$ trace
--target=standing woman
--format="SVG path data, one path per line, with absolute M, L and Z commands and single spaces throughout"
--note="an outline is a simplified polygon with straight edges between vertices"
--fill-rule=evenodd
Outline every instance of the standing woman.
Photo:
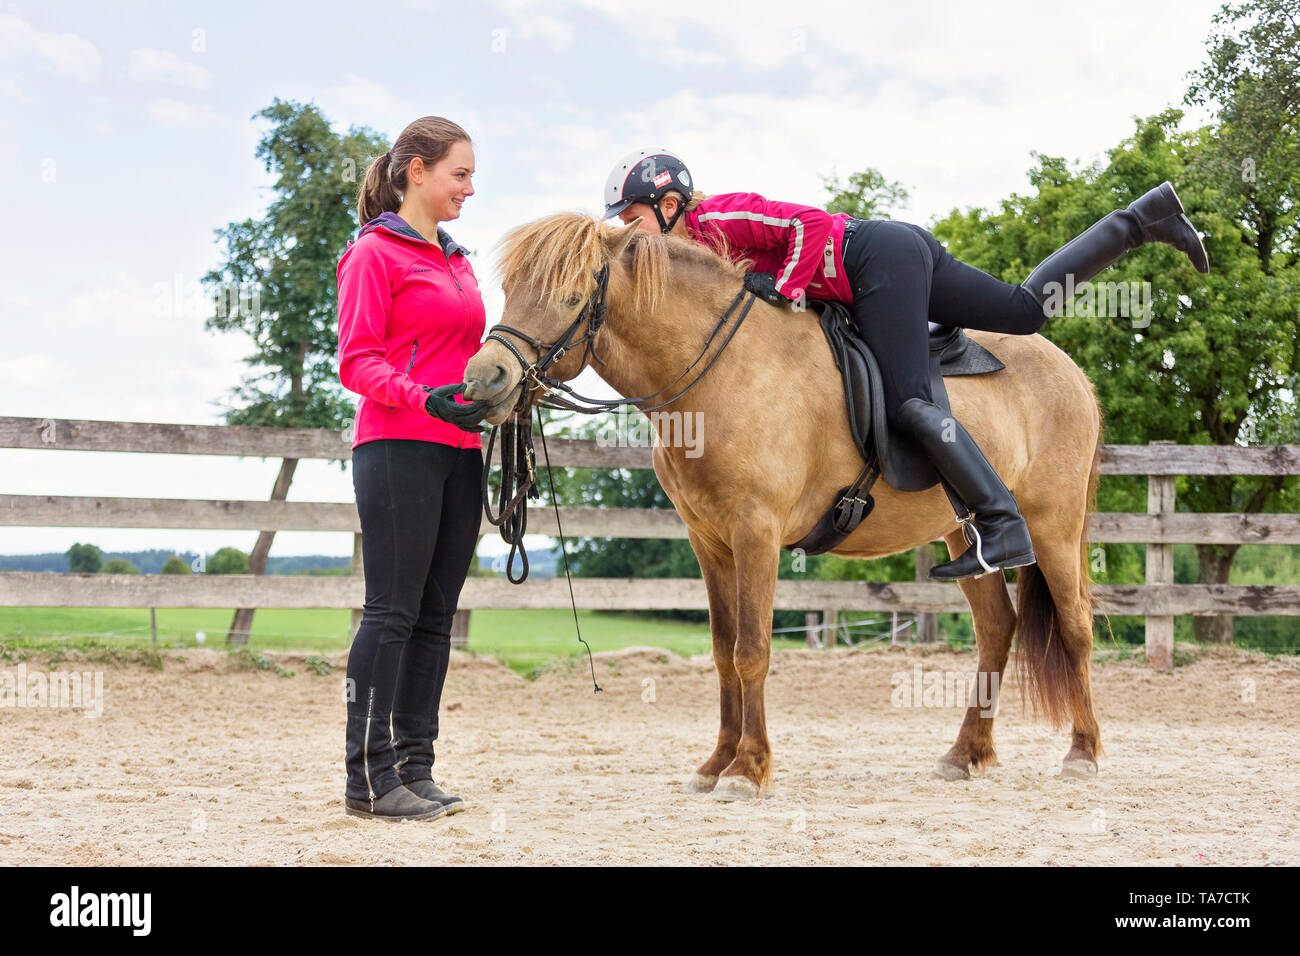
M 361 527 L 366 596 L 363 617 L 348 657 L 345 809 L 348 814 L 387 820 L 429 819 L 461 809 L 464 801 L 441 791 L 431 778 L 439 705 L 450 654 L 450 626 L 477 542 L 480 524 L 481 403 L 458 402 L 464 370 L 485 331 L 485 309 L 466 252 L 438 224 L 459 217 L 462 204 L 473 192 L 474 154 L 466 131 L 444 118 L 428 116 L 409 124 L 390 151 L 368 166 L 358 200 L 359 233 L 339 262 L 339 371 L 343 386 L 360 394 L 352 448 L 353 481 Z
M 879 360 L 888 424 L 912 437 L 932 461 L 970 547 L 929 574 L 935 579 L 958 579 L 1036 563 L 1029 531 L 1013 496 L 964 427 L 933 401 L 929 383 L 929 323 L 1017 334 L 1035 334 L 1067 290 L 1093 277 L 1136 246 L 1157 240 L 1185 252 L 1198 272 L 1209 272 L 1206 253 L 1170 182 L 1161 183 L 1124 208 L 1115 210 L 1044 260 L 1022 283 L 1013 286 L 956 259 L 924 227 L 890 220 L 861 220 L 794 203 L 771 201 L 756 193 L 701 194 L 681 159 L 665 150 L 643 148 L 617 163 L 605 185 L 606 218 L 618 215 L 626 224 L 641 218 L 641 228 L 705 243 L 736 260 L 751 259 L 755 270 L 746 276 L 744 287 L 777 306 L 814 298 L 851 304 L 857 330 Z

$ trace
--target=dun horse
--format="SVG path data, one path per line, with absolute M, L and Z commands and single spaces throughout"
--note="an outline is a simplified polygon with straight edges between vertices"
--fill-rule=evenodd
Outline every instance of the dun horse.
M 815 316 L 758 302 L 716 363 L 669 411 L 704 416 L 702 451 L 657 442 L 652 454 L 655 474 L 684 521 L 708 591 L 714 662 L 719 676 L 721 722 L 716 746 L 687 786 L 726 799 L 756 797 L 773 773 L 764 698 L 780 550 L 797 541 L 823 516 L 837 490 L 852 483 L 863 463 L 850 431 L 839 374 Z M 1093 777 L 1101 750 L 1089 679 L 1092 621 L 1084 531 L 1097 480 L 1101 416 L 1093 388 L 1081 369 L 1044 337 L 971 332 L 1008 366 L 996 374 L 946 380 L 951 406 L 1013 492 L 1029 527 L 1038 564 L 1020 569 L 1014 607 L 1002 573 L 959 581 L 972 612 L 981 674 L 1003 676 L 1013 638 L 1018 633 L 1017 668 L 1027 699 L 1057 728 L 1069 719 L 1074 734 L 1061 773 Z M 606 225 L 577 213 L 550 216 L 518 228 L 503 238 L 500 269 L 506 298 L 502 322 L 543 342 L 554 342 L 578 318 L 597 287 L 597 274 L 608 265 L 607 319 L 593 340 L 600 376 L 623 396 L 652 395 L 678 379 L 662 400 L 695 376 L 679 379 L 740 289 L 745 270 L 697 244 Z M 875 489 L 876 508 L 833 554 L 870 560 L 944 538 L 954 557 L 967 546 L 942 488 L 902 494 L 881 481 Z M 489 339 L 465 368 L 466 398 L 489 401 L 488 424 L 509 418 L 526 381 L 518 354 Z M 971 703 L 954 744 L 934 769 L 950 780 L 996 763 L 991 708 Z M 547 373 L 554 379 L 570 381 L 590 359 L 585 348 L 572 348 Z M 536 363 L 539 349 L 516 340 L 521 357 Z

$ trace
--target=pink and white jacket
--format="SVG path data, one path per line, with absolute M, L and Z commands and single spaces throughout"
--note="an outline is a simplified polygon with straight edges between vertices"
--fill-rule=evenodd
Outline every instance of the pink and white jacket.
M 426 414 L 424 385 L 435 387 L 463 381 L 466 364 L 480 346 L 487 314 L 465 249 L 439 228 L 437 243 L 429 242 L 394 213 L 387 212 L 368 223 L 349 244 L 337 267 L 338 297 L 339 376 L 344 387 L 362 396 L 358 403 L 352 447 L 379 438 L 417 439 L 466 448 L 481 448 L 480 436 Z
M 842 255 L 844 224 L 852 218 L 846 214 L 831 214 L 815 207 L 769 200 L 756 193 L 727 193 L 709 196 L 683 217 L 693 238 L 707 243 L 709 231 L 722 234 L 733 259 L 753 259 L 753 271 L 772 273 L 776 278 L 775 289 L 790 298 L 798 299 L 801 290 L 808 299 L 835 300 L 852 304 L 853 300 L 852 286 L 845 274 Z

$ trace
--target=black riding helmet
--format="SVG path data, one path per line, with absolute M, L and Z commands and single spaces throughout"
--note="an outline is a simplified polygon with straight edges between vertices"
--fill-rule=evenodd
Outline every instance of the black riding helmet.
M 604 219 L 613 218 L 633 203 L 642 202 L 651 206 L 661 227 L 661 232 L 667 234 L 684 212 L 686 203 L 693 191 L 691 175 L 681 159 L 668 150 L 656 148 L 644 148 L 628 154 L 614 168 L 607 180 L 604 193 L 606 205 Z M 671 221 L 666 221 L 660 209 L 659 202 L 663 195 L 670 190 L 677 191 L 684 197 Z

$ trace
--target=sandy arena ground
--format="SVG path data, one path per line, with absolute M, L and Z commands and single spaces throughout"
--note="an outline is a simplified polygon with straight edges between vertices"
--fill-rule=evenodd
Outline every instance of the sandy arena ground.
M 596 656 L 602 693 L 594 694 L 586 667 L 556 670 L 530 684 L 493 660 L 456 653 L 446 687 L 435 779 L 471 804 L 464 813 L 427 822 L 386 823 L 346 817 L 342 811 L 345 654 L 328 677 L 306 669 L 301 656 L 273 655 L 296 676 L 228 670 L 224 656 L 206 649 L 167 653 L 164 672 L 135 665 L 105 668 L 103 715 L 49 707 L 0 709 L 0 864 L 867 864 L 1104 864 L 1191 865 L 1300 863 L 1298 720 L 1300 716 L 1300 662 L 1227 649 L 1203 653 L 1171 675 L 1155 674 L 1137 660 L 1096 661 L 1092 670 L 1105 750 L 1095 781 L 1064 780 L 1057 773 L 1069 739 L 1021 716 L 1015 681 L 1004 684 L 996 737 L 1001 765 L 961 783 L 933 778 L 930 766 L 954 741 L 962 711 L 956 707 L 899 707 L 890 702 L 892 675 L 974 670 L 974 654 L 917 648 L 774 653 L 767 712 L 775 759 L 775 783 L 756 803 L 723 803 L 681 788 L 716 739 L 716 682 L 711 661 L 641 648 Z M 70 658 L 61 671 L 98 667 Z

